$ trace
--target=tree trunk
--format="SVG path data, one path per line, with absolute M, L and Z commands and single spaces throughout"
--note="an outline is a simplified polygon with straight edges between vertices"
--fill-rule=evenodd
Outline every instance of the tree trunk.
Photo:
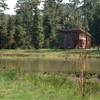
M 100 45 L 98 45 L 98 52 L 100 49 Z

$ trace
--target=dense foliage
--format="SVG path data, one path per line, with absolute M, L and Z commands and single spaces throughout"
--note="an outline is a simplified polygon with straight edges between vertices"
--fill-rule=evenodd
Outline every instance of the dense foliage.
M 8 7 L 6 3 L 6 0 L 0 0 L 0 49 L 7 48 L 37 48 L 35 49 L 44 48 L 57 48 L 59 39 L 58 36 L 58 30 L 64 29 L 79 28 L 83 29 L 89 32 L 93 35 L 94 45 L 97 45 L 99 49 L 100 41 L 100 8 L 100 0 L 69 0 L 69 2 L 67 3 L 62 0 L 17 0 L 16 6 L 15 11 L 16 9 L 16 15 L 10 15 L 4 14 L 4 11 L 9 8 Z

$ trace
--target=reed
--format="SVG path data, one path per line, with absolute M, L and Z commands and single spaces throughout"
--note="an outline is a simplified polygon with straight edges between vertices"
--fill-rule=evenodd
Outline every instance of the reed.
M 81 90 L 81 94 L 84 99 L 85 93 L 85 89 L 86 81 L 85 77 L 86 69 L 86 65 L 87 55 L 80 54 L 80 58 L 81 66 L 81 72 L 79 80 Z

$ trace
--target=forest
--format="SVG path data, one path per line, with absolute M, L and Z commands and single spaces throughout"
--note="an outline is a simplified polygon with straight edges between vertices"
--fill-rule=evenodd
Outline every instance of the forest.
M 3 13 L 8 9 L 9 9 L 8 5 L 6 3 L 7 0 L 0 0 L 0 49 L 14 49 L 18 48 L 25 49 L 37 48 L 35 49 L 48 48 L 58 48 L 58 40 L 59 42 L 58 34 L 58 30 L 65 29 L 82 29 L 89 32 L 92 36 L 92 45 L 94 46 L 98 46 L 99 48 L 100 42 L 100 0 L 70 0 L 67 3 L 62 0 L 17 0 L 16 6 L 15 8 L 16 14 L 14 15 L 10 15 Z

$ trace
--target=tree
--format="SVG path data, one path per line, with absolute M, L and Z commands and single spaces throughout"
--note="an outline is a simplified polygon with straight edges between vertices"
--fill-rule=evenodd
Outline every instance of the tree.
M 8 39 L 7 26 L 7 22 L 8 20 L 6 15 L 4 14 L 0 14 L 0 49 L 5 48 L 7 48 Z
M 18 29 L 20 28 L 17 29 L 17 27 L 21 26 L 20 27 L 23 28 L 19 31 L 23 31 L 22 33 L 20 32 L 19 32 L 20 36 L 24 36 L 24 35 L 25 34 L 22 35 L 20 34 L 24 33 L 27 34 L 25 36 L 27 36 L 25 37 L 29 39 L 27 40 L 25 44 L 25 41 L 22 43 L 24 48 L 27 47 L 25 48 L 29 48 L 32 46 L 31 43 L 32 38 L 31 40 L 32 27 L 33 13 L 33 1 L 35 0 L 18 0 L 16 6 L 16 20 L 15 24 L 17 30 L 20 30 Z M 25 38 L 24 37 L 21 38 L 24 38 L 23 41 Z
M 62 15 L 63 11 L 62 8 L 64 7 L 61 5 L 64 5 L 60 3 L 62 3 L 62 0 L 45 0 L 44 5 L 43 16 L 44 14 L 43 19 L 43 23 L 45 38 L 45 47 L 53 48 L 58 46 L 56 46 L 57 44 L 57 30 L 61 29 L 62 27 L 62 22 L 61 22 L 63 14 Z
M 85 30 L 91 32 L 91 27 L 93 19 L 93 16 L 95 12 L 95 9 L 99 1 L 100 0 L 82 0 L 82 6 L 80 8 L 82 12 L 83 20 L 83 25 Z
M 3 13 L 7 8 L 8 10 L 8 5 L 6 3 L 7 0 L 0 0 L 0 13 Z
M 68 23 L 70 27 L 71 26 L 74 28 L 81 28 L 82 27 L 81 22 L 82 24 L 81 19 L 81 12 L 80 7 L 81 1 L 79 0 L 69 0 L 70 2 L 66 4 L 67 13 L 66 11 L 66 13 L 67 17 L 66 15 L 67 21 L 67 25 Z
M 30 29 L 32 25 L 33 13 L 33 1 L 35 0 L 18 0 L 16 6 L 16 15 L 19 20 L 19 16 L 20 18 L 20 23 L 26 30 L 26 32 L 30 34 L 30 30 L 32 29 Z
M 95 46 L 96 44 L 98 47 L 98 51 L 100 47 L 100 4 L 98 4 L 95 10 L 95 12 L 93 16 L 93 22 L 92 20 L 91 30 L 93 34 Z
M 8 35 L 7 32 L 7 16 L 4 14 L 3 13 L 7 8 L 8 10 L 8 5 L 4 2 L 7 0 L 0 0 L 0 49 L 5 48 L 6 48 L 7 42 L 8 41 L 7 36 Z
M 15 21 L 16 21 L 15 17 L 16 19 L 15 15 L 9 15 L 7 16 L 8 18 L 7 29 L 8 37 L 7 35 L 8 39 L 7 48 L 12 49 L 16 48 L 15 34 Z
M 100 21 L 100 16 L 98 15 L 100 15 L 99 11 L 100 12 L 99 8 L 100 10 L 100 2 L 99 4 L 100 0 L 83 0 L 83 2 L 84 2 L 82 6 L 83 10 L 84 20 L 85 18 L 84 23 L 85 29 L 91 33 L 92 33 L 93 39 L 93 41 L 94 45 L 98 46 L 98 50 L 99 50 L 100 40 L 100 36 L 99 31 L 100 33 L 100 26 L 99 28 L 100 24 L 99 25 Z
M 38 3 L 39 2 L 35 3 L 34 8 L 34 14 L 33 21 L 32 34 L 32 42 L 35 48 L 38 49 L 43 47 L 44 39 L 43 30 L 42 25 L 41 18 L 38 7 Z
M 21 49 L 30 48 L 30 41 L 28 36 L 25 30 L 22 26 L 18 25 L 15 29 L 15 36 L 16 44 L 17 48 L 23 48 Z
M 25 30 L 25 31 L 30 39 L 31 40 L 31 44 L 36 48 L 41 48 L 43 44 L 43 37 L 42 26 L 41 17 L 38 7 L 39 3 L 40 4 L 39 0 L 18 0 L 16 6 L 16 24 L 18 25 L 20 24 Z

